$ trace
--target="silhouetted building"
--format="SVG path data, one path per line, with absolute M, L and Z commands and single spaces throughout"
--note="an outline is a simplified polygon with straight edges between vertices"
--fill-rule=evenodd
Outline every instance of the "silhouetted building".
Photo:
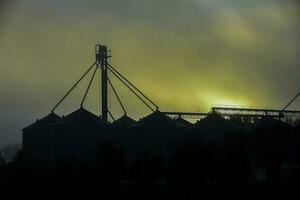
M 52 128 L 50 141 L 51 147 L 51 159 L 57 159 L 57 157 L 72 157 L 72 156 L 81 160 L 93 160 L 97 153 L 99 146 L 104 143 L 108 143 L 110 140 L 110 124 L 106 122 L 99 117 L 84 109 L 85 108 L 81 108 L 62 118 L 62 119 L 54 124 L 53 124 Z
M 257 177 L 257 179 L 264 177 L 265 180 L 270 181 L 279 180 L 281 175 L 280 174 L 280 170 L 283 165 L 289 162 L 292 150 L 292 127 L 283 121 L 272 118 L 272 117 L 267 116 L 262 118 L 255 123 L 251 127 L 249 135 L 247 139 L 249 147 L 249 152 L 253 153 L 252 158 L 252 163 L 249 164 L 254 167 L 250 168 L 255 171 L 251 174 L 257 174 L 257 171 L 264 171 L 265 174 L 260 173 L 260 177 Z
M 226 140 L 240 133 L 241 132 L 241 128 L 218 114 L 214 113 L 211 113 L 206 117 L 196 123 L 191 129 L 192 135 L 193 140 L 198 141 L 204 144 L 210 144 L 219 145 L 223 146 Z
M 112 123 L 112 128 L 118 130 L 123 130 L 129 128 L 133 126 L 137 123 L 134 119 L 131 118 L 126 115 L 123 116 Z
M 175 146 L 179 144 L 182 140 L 184 136 L 185 132 L 185 127 L 182 125 L 174 121 L 173 119 L 158 111 L 156 111 L 140 120 L 132 127 L 128 129 L 127 133 L 123 136 L 121 141 L 123 146 L 125 146 L 129 156 L 129 160 L 134 159 L 137 154 L 146 153 L 153 155 L 161 156 L 165 161 L 169 157 L 171 153 Z
M 34 123 L 23 129 L 23 134 L 22 138 L 23 142 L 23 149 L 25 152 L 38 159 L 44 160 L 48 158 L 49 158 L 50 152 L 50 136 L 51 128 L 53 124 L 61 119 L 62 118 L 54 113 L 50 113 L 50 114 Z
M 187 128 L 190 128 L 194 125 L 192 123 L 186 120 L 181 117 L 177 117 L 179 118 L 174 119 L 174 121 L 182 125 Z

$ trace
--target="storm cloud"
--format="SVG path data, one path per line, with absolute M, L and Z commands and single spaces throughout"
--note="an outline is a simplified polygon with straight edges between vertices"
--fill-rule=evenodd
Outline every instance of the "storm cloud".
M 76 0 L 56 0 L 52 1 L 40 0 L 30 0 L 26 1 L 16 0 L 10 5 L 1 2 L 0 13 L 6 13 L 0 28 L 0 77 L 2 81 L 0 86 L 2 111 L 0 115 L 1 122 L 0 131 L 0 145 L 20 140 L 20 129 L 37 118 L 46 115 L 57 101 L 94 59 L 93 47 L 97 43 L 105 43 L 112 51 L 112 64 L 137 85 L 160 106 L 161 110 L 192 111 L 208 111 L 212 104 L 225 104 L 241 106 L 281 108 L 299 91 L 300 79 L 299 60 L 300 44 L 300 10 L 299 1 L 264 0 L 242 1 L 228 0 L 143 0 L 82 1 Z M 137 118 L 150 112 L 141 104 L 123 87 L 113 79 L 126 106 L 130 115 Z M 84 82 L 59 110 L 59 114 L 65 114 L 77 108 L 88 79 Z M 99 84 L 94 84 L 86 106 L 95 113 L 99 113 Z M 115 100 L 111 97 L 112 113 L 119 115 L 121 111 Z M 299 100 L 290 108 L 299 109 Z

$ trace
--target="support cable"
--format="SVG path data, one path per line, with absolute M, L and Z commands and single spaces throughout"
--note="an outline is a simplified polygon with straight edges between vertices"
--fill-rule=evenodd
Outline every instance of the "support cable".
M 90 71 L 94 66 L 96 63 L 97 62 L 93 63 L 90 67 L 81 77 L 73 86 L 63 97 L 54 107 L 51 111 L 53 114 L 55 110 L 65 99 L 73 90 L 81 81 Z
M 108 78 L 107 79 L 116 97 L 118 101 L 121 106 L 125 116 L 127 115 L 125 108 L 122 103 L 113 85 L 112 84 L 111 80 Z
M 135 96 L 139 98 L 148 108 L 154 112 L 155 110 L 143 99 L 126 83 L 120 76 L 119 78 L 119 75 L 108 67 L 108 68 L 112 73 L 113 74 L 128 88 L 131 92 L 135 94 Z
M 92 77 L 86 90 L 84 96 L 80 105 L 82 108 L 83 106 L 83 105 L 87 96 L 90 89 L 91 85 L 93 81 L 98 68 L 99 67 L 96 67 L 93 73 Z
M 155 106 L 156 110 L 159 110 L 159 107 L 152 101 L 142 92 L 136 87 L 127 79 L 119 72 L 112 66 L 110 64 L 106 64 L 108 65 L 108 69 L 110 69 L 110 71 L 114 71 L 116 73 L 131 86 L 139 93 L 145 98 L 153 105 Z
M 109 110 L 108 111 L 107 109 L 108 113 L 115 123 L 115 119 Z
M 282 112 L 288 107 L 300 96 L 300 91 L 286 106 L 281 110 Z

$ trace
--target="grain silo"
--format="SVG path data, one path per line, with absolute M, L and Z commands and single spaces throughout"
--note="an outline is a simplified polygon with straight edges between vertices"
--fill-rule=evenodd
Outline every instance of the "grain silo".
M 194 141 L 198 141 L 204 144 L 210 144 L 223 146 L 225 142 L 226 139 L 236 135 L 236 134 L 240 133 L 242 129 L 228 120 L 216 113 L 210 113 L 208 116 L 201 120 L 196 123 L 191 130 L 193 139 Z
M 184 126 L 174 121 L 173 119 L 158 111 L 156 111 L 151 114 L 145 117 L 138 121 L 136 125 L 130 128 L 127 133 L 123 138 L 122 142 L 124 146 L 125 146 L 129 156 L 129 160 L 134 159 L 137 154 L 148 153 L 148 154 L 161 156 L 164 160 L 168 159 L 174 149 L 182 140 L 184 136 L 185 130 Z
M 129 128 L 133 126 L 137 123 L 134 119 L 131 118 L 126 115 L 123 116 L 112 123 L 112 128 L 116 130 L 123 130 Z
M 249 143 L 249 151 L 252 155 L 252 161 L 251 165 L 253 166 L 252 171 L 252 180 L 258 180 L 257 174 L 258 171 L 262 171 L 260 176 L 262 176 L 264 181 L 273 180 L 278 178 L 279 174 L 279 170 L 284 163 L 288 162 L 289 158 L 287 155 L 292 155 L 291 151 L 293 146 L 292 143 L 292 130 L 290 126 L 286 123 L 280 120 L 274 118 L 270 116 L 263 117 L 253 124 L 249 131 L 248 141 Z
M 50 138 L 51 144 L 51 159 L 57 159 L 57 157 L 74 157 L 81 160 L 93 160 L 97 153 L 98 149 L 101 144 L 106 143 L 110 141 L 110 124 L 99 117 L 81 107 L 81 108 L 64 117 L 59 121 L 53 125 L 51 132 Z
M 23 129 L 22 144 L 23 142 L 23 150 L 30 155 L 35 158 L 41 160 L 48 160 L 50 153 L 50 130 L 52 125 L 61 119 L 62 118 L 54 113 L 51 113 L 45 117 L 41 119 L 39 119 L 34 123 L 30 125 Z
M 194 125 L 192 123 L 186 120 L 181 117 L 177 117 L 179 118 L 174 119 L 174 121 L 182 125 L 187 128 L 190 128 Z

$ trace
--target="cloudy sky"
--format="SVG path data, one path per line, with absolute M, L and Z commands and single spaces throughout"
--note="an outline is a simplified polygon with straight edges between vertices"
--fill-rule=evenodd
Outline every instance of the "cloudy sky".
M 30 123 L 48 114 L 53 106 L 64 93 L 94 60 L 94 45 L 99 43 L 108 45 L 111 50 L 112 57 L 110 62 L 157 103 L 163 111 L 208 111 L 211 105 L 230 105 L 252 107 L 282 108 L 300 89 L 300 2 L 296 0 L 189 0 L 92 0 L 88 1 L 70 0 L 0 0 L 0 76 L 1 80 L 0 145 L 21 141 L 21 129 Z M 112 76 L 112 81 L 116 85 L 130 116 L 138 118 L 150 112 L 138 101 Z M 87 78 L 57 111 L 61 115 L 66 114 L 79 107 L 82 94 L 88 82 Z M 99 113 L 99 73 L 86 102 L 86 108 L 97 114 Z M 117 116 L 121 114 L 121 110 L 112 94 L 110 101 L 112 112 Z M 299 99 L 289 109 L 300 109 Z

